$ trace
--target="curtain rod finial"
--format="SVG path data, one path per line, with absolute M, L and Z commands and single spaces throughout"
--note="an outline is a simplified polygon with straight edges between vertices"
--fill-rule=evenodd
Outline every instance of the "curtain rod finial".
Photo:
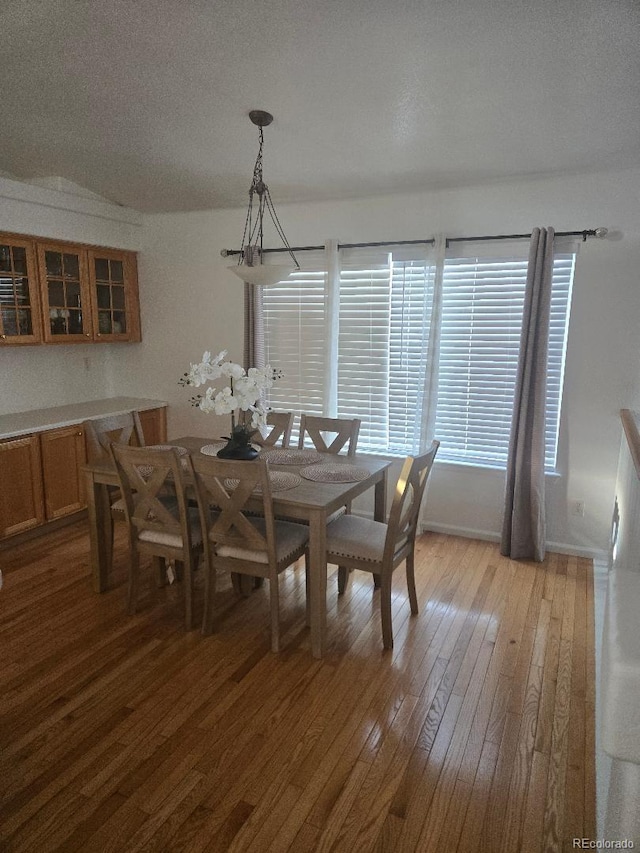
M 608 233 L 608 228 L 604 227 L 600 227 L 595 229 L 595 236 L 600 239 L 603 239 L 607 237 Z

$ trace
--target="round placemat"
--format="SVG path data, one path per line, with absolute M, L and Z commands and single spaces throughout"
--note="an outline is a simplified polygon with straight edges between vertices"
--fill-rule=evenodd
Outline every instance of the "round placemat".
M 143 448 L 146 450 L 169 450 L 173 449 L 177 450 L 180 457 L 184 457 L 188 455 L 188 450 L 182 446 L 170 445 L 150 445 Z M 137 466 L 137 469 L 141 476 L 146 479 L 150 477 L 154 470 L 153 466 L 147 465 Z M 181 458 L 182 467 L 186 467 L 186 459 Z
M 269 476 L 271 492 L 281 491 L 294 488 L 301 483 L 302 479 L 298 474 L 290 472 L 270 471 Z M 225 488 L 232 490 L 236 488 L 241 481 L 235 478 L 226 478 L 224 481 Z M 255 493 L 261 493 L 262 489 L 259 483 L 254 490 Z
M 303 469 L 300 473 L 303 478 L 316 482 L 339 483 L 357 482 L 366 479 L 371 473 L 367 470 L 351 465 L 341 465 L 329 463 L 315 464 Z
M 313 450 L 290 448 L 265 448 L 260 453 L 260 458 L 268 460 L 271 464 L 292 465 L 310 465 L 320 461 L 322 458 L 321 454 Z
M 178 451 L 178 456 L 184 456 L 188 454 L 187 448 L 181 446 L 165 444 L 163 445 L 153 445 L 145 446 L 144 450 L 145 449 L 158 450 L 169 450 L 174 449 Z
M 226 442 L 217 442 L 210 444 L 206 445 L 200 448 L 200 453 L 211 456 L 217 456 L 218 451 L 226 446 Z

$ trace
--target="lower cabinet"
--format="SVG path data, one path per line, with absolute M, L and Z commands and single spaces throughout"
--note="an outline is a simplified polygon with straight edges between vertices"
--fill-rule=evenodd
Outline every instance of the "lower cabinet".
M 147 445 L 164 444 L 167 440 L 167 429 L 166 408 L 161 408 L 139 411 L 138 414 L 141 422 L 145 443 Z
M 84 432 L 81 423 L 29 435 L 0 440 L 0 539 L 5 539 L 84 509 L 86 505 L 82 468 L 87 459 Z M 139 412 L 146 444 L 163 444 L 167 441 L 166 411 L 164 407 Z
M 0 511 L 0 538 L 9 537 L 45 523 L 44 493 L 41 462 L 40 439 L 39 435 L 29 435 L 0 441 Z
M 40 433 L 46 519 L 51 520 L 82 510 L 86 505 L 81 467 L 86 461 L 84 433 L 82 426 L 76 425 Z

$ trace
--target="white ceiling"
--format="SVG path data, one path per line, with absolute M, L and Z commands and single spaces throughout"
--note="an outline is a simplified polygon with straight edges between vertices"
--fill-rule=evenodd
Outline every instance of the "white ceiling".
M 640 164 L 640 0 L 261 0 L 4 0 L 0 5 L 1 62 L 0 169 L 23 180 L 58 175 L 118 203 L 147 212 L 244 206 L 257 149 L 257 130 L 246 117 L 251 108 L 267 109 L 276 116 L 265 132 L 264 174 L 275 202 L 365 196 L 379 193 L 480 183 L 509 177 L 624 167 Z

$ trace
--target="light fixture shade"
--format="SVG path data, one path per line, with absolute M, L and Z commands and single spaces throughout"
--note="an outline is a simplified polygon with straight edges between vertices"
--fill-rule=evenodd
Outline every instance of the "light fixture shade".
M 292 265 L 267 265 L 259 264 L 250 266 L 246 264 L 228 266 L 227 269 L 235 274 L 243 281 L 251 284 L 264 286 L 268 285 L 272 285 L 288 277 L 297 268 Z

